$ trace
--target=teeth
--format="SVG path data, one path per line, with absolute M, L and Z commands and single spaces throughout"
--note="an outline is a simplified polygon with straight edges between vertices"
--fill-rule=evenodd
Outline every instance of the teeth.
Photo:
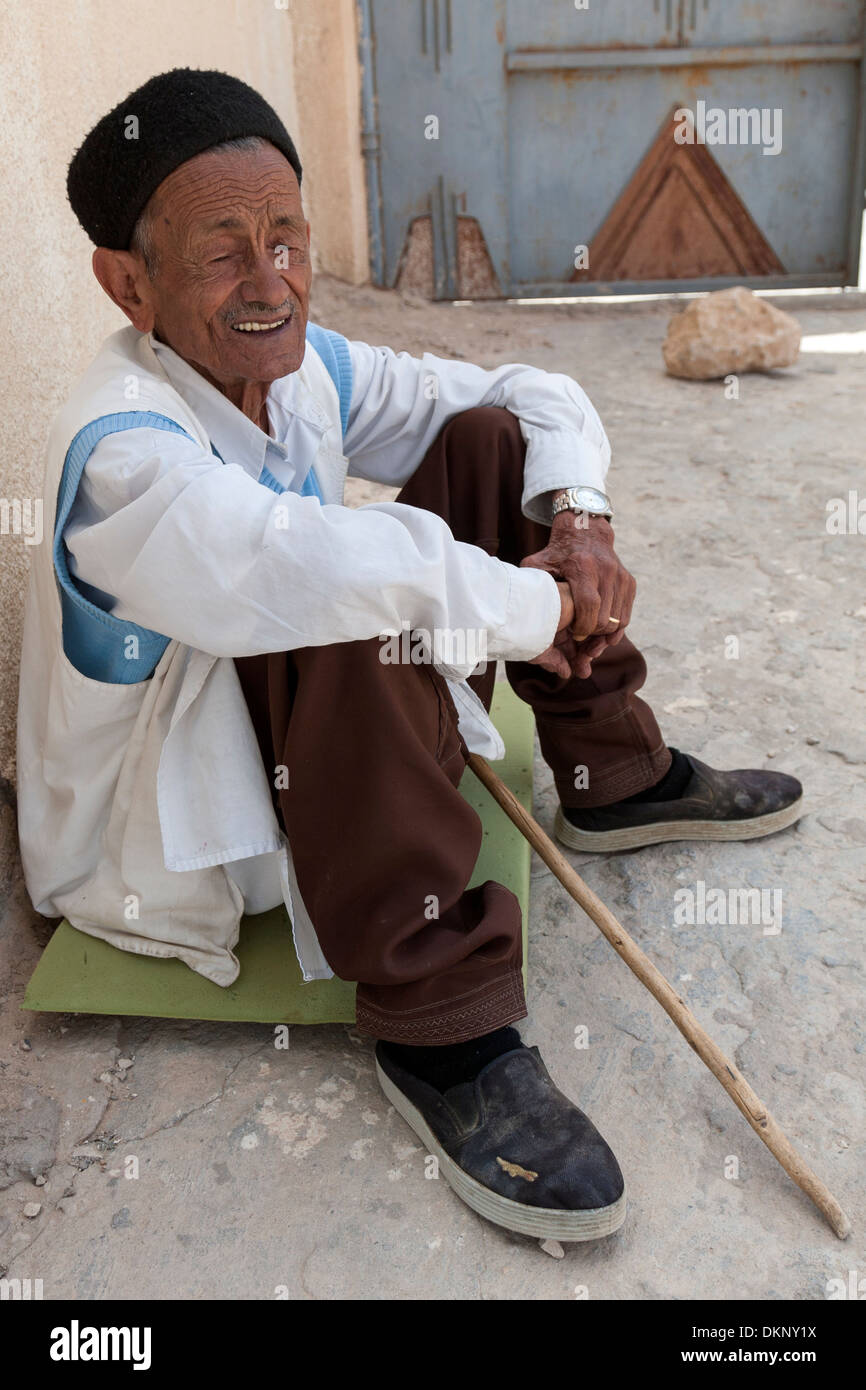
M 289 321 L 285 318 L 281 320 L 271 323 L 265 323 L 253 321 L 233 325 L 233 328 L 237 331 L 253 332 L 274 330 Z

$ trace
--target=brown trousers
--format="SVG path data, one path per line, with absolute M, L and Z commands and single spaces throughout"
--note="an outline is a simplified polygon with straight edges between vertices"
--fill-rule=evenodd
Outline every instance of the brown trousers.
M 274 792 L 275 807 L 289 839 L 301 893 L 334 974 L 357 983 L 358 1028 L 385 1040 L 428 1045 L 462 1041 L 525 1017 L 520 910 L 514 894 L 494 881 L 467 890 L 481 843 L 481 821 L 458 792 L 466 756 L 447 685 L 429 663 L 382 663 L 379 638 L 237 659 L 236 665 L 272 786 L 275 766 L 287 767 L 289 786 Z M 652 712 L 637 696 L 647 671 L 640 653 L 625 639 L 594 663 L 592 678 L 564 680 L 528 663 L 506 663 L 507 679 L 535 713 L 543 755 L 552 769 L 562 803 L 573 808 L 608 804 L 651 785 L 666 772 L 671 760 Z M 505 409 L 480 406 L 457 415 L 444 427 L 397 500 L 442 515 L 456 537 L 514 564 L 546 545 L 548 529 L 524 517 L 520 507 L 525 449 L 517 418 Z M 488 706 L 493 692 L 495 663 L 470 682 Z M 575 767 L 588 768 L 588 788 L 575 791 Z

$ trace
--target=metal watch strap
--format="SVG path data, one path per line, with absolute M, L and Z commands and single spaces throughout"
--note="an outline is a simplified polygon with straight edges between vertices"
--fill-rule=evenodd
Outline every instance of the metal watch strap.
M 562 511 L 569 510 L 577 512 L 583 512 L 591 516 L 602 516 L 610 520 L 613 514 L 607 496 L 594 488 L 590 489 L 604 499 L 608 504 L 607 508 L 603 510 L 596 510 L 581 504 L 576 495 L 582 488 L 578 486 L 560 490 L 559 496 L 551 503 L 551 520 Z

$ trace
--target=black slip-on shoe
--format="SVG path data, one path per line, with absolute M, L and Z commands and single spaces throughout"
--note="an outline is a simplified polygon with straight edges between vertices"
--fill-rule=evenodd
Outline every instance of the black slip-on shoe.
M 570 848 L 586 852 L 627 850 L 662 842 L 680 840 L 713 841 L 737 841 L 757 838 L 776 832 L 794 823 L 802 815 L 802 786 L 797 779 L 784 773 L 759 770 L 717 771 L 690 755 L 686 755 L 693 773 L 680 799 L 664 802 L 623 802 L 583 811 L 558 807 L 555 818 L 555 836 Z
M 536 1047 L 522 1047 L 502 1054 L 484 1067 L 473 1082 L 462 1083 L 442 1093 L 393 1062 L 379 1042 L 376 1048 L 377 1075 L 384 1094 L 438 1162 L 440 1172 L 458 1196 L 480 1215 L 507 1229 L 535 1237 L 571 1241 L 591 1240 L 616 1232 L 626 1217 L 626 1199 L 623 1177 L 614 1154 L 588 1118 L 554 1085 Z

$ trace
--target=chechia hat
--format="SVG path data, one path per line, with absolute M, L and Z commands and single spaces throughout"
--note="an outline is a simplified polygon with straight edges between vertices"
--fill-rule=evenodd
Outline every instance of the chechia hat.
M 126 250 L 138 217 L 158 185 L 182 163 L 225 141 L 251 136 L 263 137 L 283 153 L 301 181 L 302 168 L 293 141 L 275 111 L 260 94 L 241 80 L 221 71 L 178 68 L 151 78 L 108 113 L 91 130 L 71 160 L 67 177 L 67 196 L 79 221 L 95 245 Z

